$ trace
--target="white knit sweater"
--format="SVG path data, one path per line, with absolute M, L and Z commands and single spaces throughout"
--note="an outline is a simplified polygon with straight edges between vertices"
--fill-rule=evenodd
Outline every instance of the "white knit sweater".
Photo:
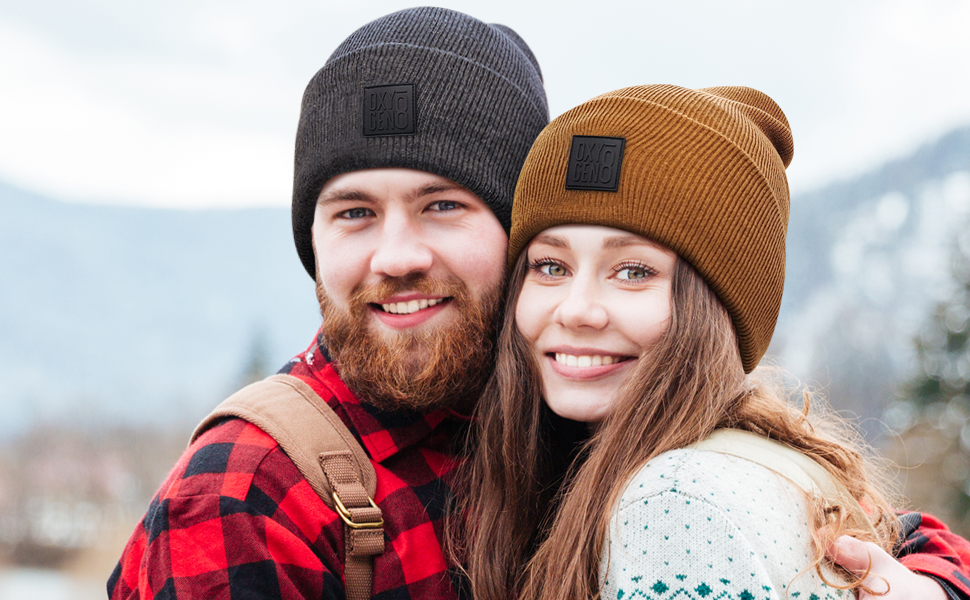
M 644 465 L 631 480 L 614 509 L 601 564 L 602 600 L 821 600 L 850 599 L 852 594 L 826 585 L 810 565 L 810 536 L 807 523 L 807 501 L 803 492 L 788 481 L 765 468 L 750 461 L 718 453 L 691 449 L 680 449 L 664 453 Z M 836 575 L 826 571 L 828 581 L 840 581 Z

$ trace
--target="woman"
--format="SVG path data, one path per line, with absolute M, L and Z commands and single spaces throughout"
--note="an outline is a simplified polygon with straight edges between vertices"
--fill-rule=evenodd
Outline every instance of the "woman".
M 792 407 L 776 385 L 754 371 L 771 340 L 782 294 L 789 197 L 785 169 L 792 158 L 792 138 L 784 114 L 768 96 L 747 88 L 684 89 L 671 86 L 642 86 L 602 95 L 556 118 L 538 138 L 524 166 L 516 192 L 509 252 L 513 270 L 496 371 L 479 406 L 477 448 L 466 470 L 470 540 L 467 555 L 475 600 L 533 599 L 628 598 L 847 598 L 861 583 L 841 576 L 822 560 L 825 548 L 845 532 L 890 549 L 896 534 L 894 515 L 872 468 L 843 423 Z M 774 440 L 812 460 L 840 493 L 814 496 L 763 464 L 694 445 L 723 430 L 742 430 L 758 441 Z M 913 575 L 926 592 L 925 598 L 946 597 L 936 582 Z

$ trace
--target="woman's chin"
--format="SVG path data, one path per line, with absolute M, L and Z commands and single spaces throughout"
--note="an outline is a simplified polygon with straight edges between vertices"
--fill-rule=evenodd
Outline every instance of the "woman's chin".
M 603 388 L 601 389 L 573 390 L 565 389 L 551 389 L 549 393 L 545 394 L 545 400 L 550 409 L 557 415 L 566 419 L 593 424 L 601 421 L 609 414 L 610 406 L 610 400 L 615 394 L 615 389 Z

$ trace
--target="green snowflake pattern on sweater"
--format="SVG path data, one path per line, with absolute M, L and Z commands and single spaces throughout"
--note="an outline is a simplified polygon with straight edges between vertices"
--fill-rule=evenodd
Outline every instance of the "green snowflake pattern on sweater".
M 806 499 L 800 490 L 773 472 L 743 459 L 705 451 L 685 449 L 668 452 L 647 463 L 631 481 L 614 509 L 601 566 L 604 598 L 620 600 L 783 600 L 787 598 L 806 600 L 850 600 L 851 594 L 826 585 L 811 566 L 811 555 Z M 834 573 L 825 574 L 832 580 L 838 580 Z

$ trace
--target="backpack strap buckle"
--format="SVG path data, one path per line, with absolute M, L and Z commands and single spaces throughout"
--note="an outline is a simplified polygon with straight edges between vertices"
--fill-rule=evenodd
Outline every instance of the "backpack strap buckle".
M 364 508 L 361 512 L 375 512 L 378 517 L 376 521 L 367 521 L 359 522 L 355 521 L 354 516 L 348 508 L 343 503 L 335 490 L 332 495 L 335 505 L 336 511 L 346 525 L 353 529 L 375 529 L 382 528 L 384 523 L 381 511 L 372 498 L 366 496 L 371 508 Z M 365 517 L 371 515 L 360 515 Z

